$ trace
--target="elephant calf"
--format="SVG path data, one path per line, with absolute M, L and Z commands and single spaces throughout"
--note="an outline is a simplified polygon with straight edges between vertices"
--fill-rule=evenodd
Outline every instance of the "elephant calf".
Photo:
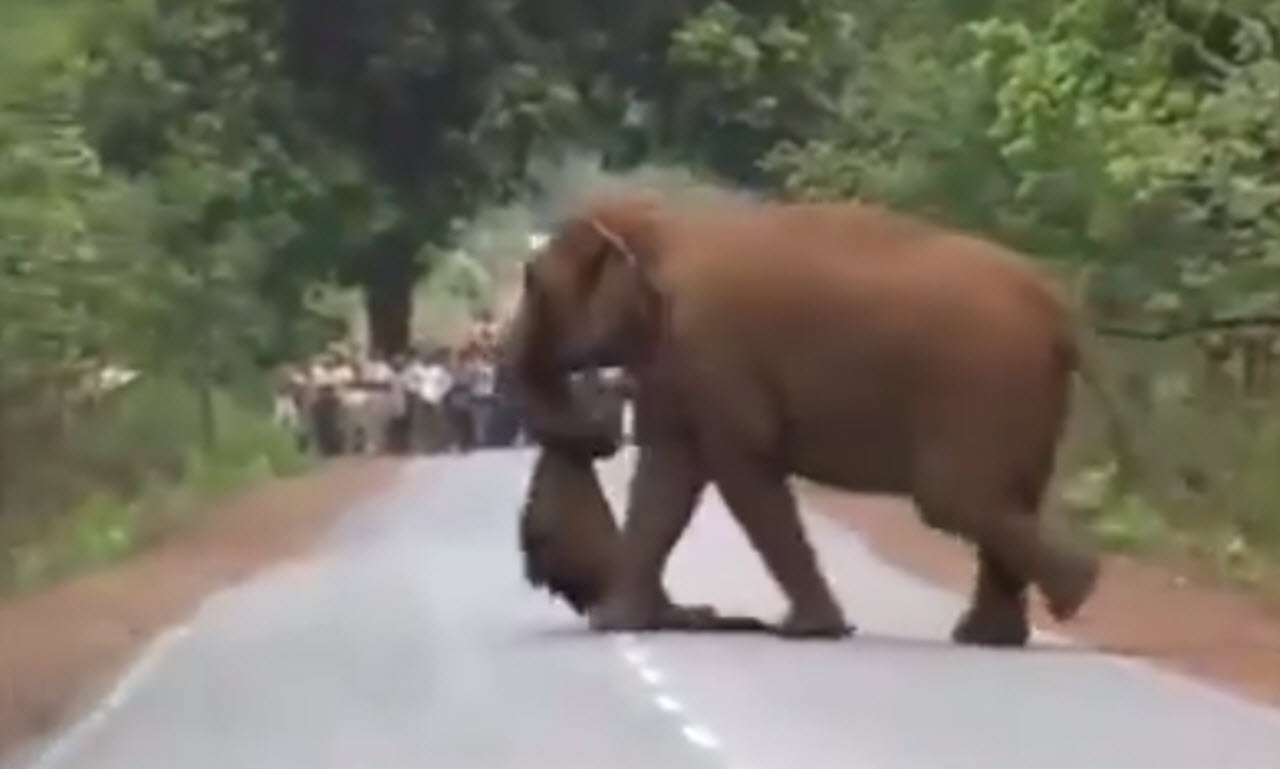
M 611 574 L 616 566 L 619 531 L 589 455 L 554 449 L 542 449 L 536 459 L 519 517 L 518 540 L 524 559 L 524 575 L 529 585 L 545 588 L 554 595 L 562 598 L 578 613 L 589 611 L 605 594 Z M 675 607 L 668 604 L 664 624 L 668 628 L 707 631 L 763 631 L 769 628 L 755 618 L 719 615 L 709 607 Z

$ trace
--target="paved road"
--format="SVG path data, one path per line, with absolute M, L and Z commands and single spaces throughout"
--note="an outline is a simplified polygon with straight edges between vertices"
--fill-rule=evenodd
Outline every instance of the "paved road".
M 523 450 L 419 461 L 406 470 L 400 482 L 352 512 L 321 557 L 281 568 L 208 602 L 190 624 L 165 635 L 99 710 L 28 766 L 38 769 L 392 769 L 429 767 L 502 769 L 766 769 L 1275 769 L 1280 766 L 1280 715 L 1136 663 L 1074 650 L 1050 639 L 1048 650 L 1019 653 L 963 649 L 941 642 L 961 604 L 957 597 L 939 592 L 875 559 L 850 533 L 814 517 L 810 520 L 827 567 L 862 634 L 844 642 L 796 643 L 757 637 L 588 636 L 568 610 L 523 586 L 514 549 L 514 520 L 532 456 Z M 675 557 L 672 584 L 678 596 L 773 616 L 782 601 L 712 493 Z M 605 467 L 611 493 L 620 494 L 629 459 Z

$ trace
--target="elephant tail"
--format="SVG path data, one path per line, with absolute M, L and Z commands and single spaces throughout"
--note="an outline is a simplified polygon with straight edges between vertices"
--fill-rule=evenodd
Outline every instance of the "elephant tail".
M 1100 375 L 1097 359 L 1090 352 L 1087 345 L 1083 344 L 1083 333 L 1071 346 L 1071 355 L 1075 370 L 1085 385 L 1094 393 L 1101 409 L 1107 435 L 1107 440 L 1116 459 L 1119 479 L 1122 484 L 1127 484 L 1137 479 L 1141 469 L 1133 432 L 1127 423 L 1118 399 L 1110 390 Z

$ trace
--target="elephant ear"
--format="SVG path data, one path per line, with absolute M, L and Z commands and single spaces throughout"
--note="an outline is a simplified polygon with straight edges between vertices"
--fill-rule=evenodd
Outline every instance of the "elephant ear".
M 658 207 L 655 200 L 643 196 L 590 205 L 562 221 L 542 253 L 535 257 L 527 275 L 528 280 L 550 294 L 580 298 L 592 295 L 606 278 L 617 274 L 614 270 L 623 269 L 642 279 L 648 279 L 657 252 L 656 241 Z
M 599 219 L 593 218 L 589 220 L 589 224 L 613 251 L 610 252 L 622 258 L 627 267 L 637 270 L 642 268 L 640 258 L 634 249 L 628 244 L 624 238 Z
M 592 255 L 579 284 L 588 295 L 605 287 L 605 274 L 612 278 L 623 277 L 622 284 L 638 292 L 630 297 L 636 304 L 633 308 L 649 315 L 661 307 L 661 295 L 656 273 L 661 249 L 659 211 L 657 201 L 649 198 L 639 198 L 622 204 L 601 207 L 588 213 L 580 219 L 580 225 L 593 243 Z M 619 299 L 616 295 L 603 300 L 609 302 Z M 618 288 L 618 281 L 609 280 L 613 288 Z
M 658 231 L 659 202 L 653 196 L 638 196 L 633 199 L 602 206 L 588 212 L 585 217 L 586 223 L 604 247 L 601 251 L 609 257 L 620 260 L 625 266 L 636 271 L 644 278 L 650 277 L 658 251 L 657 235 Z

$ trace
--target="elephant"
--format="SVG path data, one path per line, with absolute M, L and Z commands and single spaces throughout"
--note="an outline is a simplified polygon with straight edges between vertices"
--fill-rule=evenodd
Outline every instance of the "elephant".
M 1083 369 L 1079 340 L 1066 300 L 1028 258 L 988 240 L 864 202 L 811 203 L 726 199 L 676 207 L 653 194 L 636 192 L 589 200 L 558 222 L 546 243 L 524 263 L 522 293 L 502 341 L 502 356 L 531 436 L 544 447 L 602 457 L 617 450 L 617 442 L 598 416 L 578 406 L 567 381 L 574 371 L 621 366 L 632 382 L 637 458 L 608 589 L 589 607 L 588 626 L 600 632 L 650 630 L 688 624 L 689 611 L 668 597 L 661 575 L 706 486 L 713 483 L 788 602 L 773 631 L 786 638 L 837 638 L 853 633 L 806 537 L 789 483 L 793 476 L 848 490 L 912 498 L 924 524 L 973 544 L 978 565 L 971 601 L 950 634 L 955 643 L 1021 647 L 1028 642 L 1027 590 L 1035 585 L 1059 623 L 1073 618 L 1095 589 L 1102 568 L 1094 551 L 1050 534 L 1039 513 L 1068 415 L 1072 376 Z

